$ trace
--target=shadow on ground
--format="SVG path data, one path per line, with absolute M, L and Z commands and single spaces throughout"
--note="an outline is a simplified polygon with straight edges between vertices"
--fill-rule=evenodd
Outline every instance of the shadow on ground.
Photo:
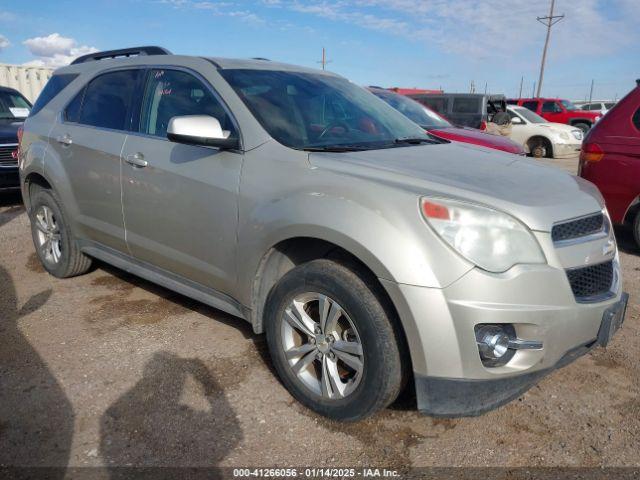
M 129 478 L 132 472 L 120 467 L 133 466 L 137 469 L 153 467 L 191 468 L 215 466 L 242 441 L 242 432 L 234 411 L 229 404 L 220 385 L 202 361 L 180 357 L 168 352 L 157 352 L 146 365 L 142 379 L 108 408 L 101 418 L 101 435 L 100 452 L 106 465 L 111 471 L 111 478 Z
M 24 209 L 21 196 L 19 192 L 0 192 L 0 227 L 9 222 L 22 213 Z
M 4 268 L 0 267 L 0 466 L 64 467 L 68 464 L 73 432 L 74 414 L 70 401 L 45 362 L 21 332 L 18 323 L 26 316 L 36 311 L 48 301 L 52 290 L 47 290 L 33 296 L 20 309 L 12 278 Z M 48 478 L 64 478 L 64 468 L 49 471 Z

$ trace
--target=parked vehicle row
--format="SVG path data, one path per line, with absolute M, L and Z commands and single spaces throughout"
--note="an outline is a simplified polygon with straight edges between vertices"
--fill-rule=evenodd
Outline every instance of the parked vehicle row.
M 474 128 L 454 126 L 434 111 L 410 98 L 388 90 L 369 86 L 370 91 L 434 136 L 448 140 L 478 145 L 520 155 L 525 153 L 523 147 L 519 144 L 502 136 L 490 135 Z
M 444 140 L 423 129 L 376 96 L 335 74 L 270 61 L 176 56 L 156 46 L 88 54 L 56 72 L 25 122 L 20 150 L 20 179 L 38 256 L 47 272 L 62 279 L 87 272 L 94 257 L 249 321 L 256 333 L 265 333 L 277 375 L 295 398 L 320 414 L 339 420 L 358 420 L 390 404 L 410 381 L 414 383 L 419 411 L 436 415 L 475 415 L 510 401 L 549 373 L 599 345 L 606 345 L 624 320 L 627 296 L 623 291 L 617 249 L 606 208 L 596 187 L 580 178 L 507 153 Z
M 585 133 L 603 116 L 598 112 L 580 110 L 569 100 L 557 98 L 520 98 L 507 100 L 507 104 L 521 106 L 530 110 L 550 122 L 561 123 L 570 125 L 580 129 Z

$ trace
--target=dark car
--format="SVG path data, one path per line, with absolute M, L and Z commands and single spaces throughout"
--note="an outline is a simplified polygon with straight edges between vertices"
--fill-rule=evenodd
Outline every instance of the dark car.
M 384 89 L 376 87 L 369 87 L 370 91 L 433 135 L 443 139 L 478 145 L 521 155 L 525 154 L 522 146 L 510 139 L 503 136 L 489 134 L 473 128 L 465 127 L 456 127 L 429 108 L 406 96 Z
M 482 130 L 486 128 L 488 122 L 494 121 L 494 115 L 501 113 L 505 116 L 506 108 L 506 99 L 504 95 L 455 93 L 444 93 L 440 94 L 411 94 L 407 96 L 413 99 L 433 110 L 443 116 L 455 125 L 460 126 L 465 126 Z
M 28 116 L 31 109 L 31 105 L 27 99 L 18 91 L 7 87 L 0 87 L 0 191 L 8 190 L 19 189 L 18 160 L 18 129 L 22 126 L 24 119 Z
M 636 242 L 640 247 L 640 80 L 637 80 L 637 86 L 621 100 L 589 131 L 582 144 L 579 169 L 579 175 L 595 184 L 602 193 L 613 224 L 627 223 L 633 226 Z

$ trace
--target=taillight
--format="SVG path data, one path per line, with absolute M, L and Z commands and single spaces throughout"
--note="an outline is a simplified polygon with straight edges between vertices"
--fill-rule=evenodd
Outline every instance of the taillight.
M 601 147 L 596 143 L 583 143 L 581 150 L 580 156 L 580 160 L 584 162 L 597 162 L 603 159 L 605 153 Z
M 480 130 L 486 130 L 487 126 L 487 125 L 486 121 L 483 120 L 481 121 Z

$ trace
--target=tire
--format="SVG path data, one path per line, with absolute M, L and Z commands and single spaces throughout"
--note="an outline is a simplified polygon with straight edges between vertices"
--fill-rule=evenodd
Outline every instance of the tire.
M 590 124 L 583 122 L 578 122 L 572 125 L 572 126 L 580 129 L 583 133 L 583 135 L 587 133 L 590 130 L 591 126 Z
M 635 216 L 635 218 L 633 222 L 633 229 L 634 239 L 637 247 L 640 249 L 640 209 L 639 209 Z
M 538 158 L 552 157 L 551 145 L 547 140 L 541 137 L 533 139 L 529 141 L 529 147 L 531 155 L 535 158 L 540 159 Z
M 403 386 L 403 342 L 382 303 L 361 277 L 343 265 L 327 259 L 318 259 L 296 267 L 283 276 L 268 296 L 265 312 L 266 335 L 271 357 L 282 383 L 297 400 L 315 412 L 335 420 L 354 421 L 362 419 L 387 406 L 396 399 Z M 320 326 L 321 301 L 327 302 L 326 329 L 314 329 L 313 334 L 303 334 L 300 328 L 301 311 L 307 312 L 305 328 L 309 333 L 311 325 Z M 297 322 L 287 312 L 295 312 L 298 320 L 296 329 L 292 325 Z M 293 369 L 304 365 L 298 374 Z M 295 298 L 299 308 L 292 306 Z M 346 350 L 352 353 L 345 357 Z M 291 356 L 294 351 L 301 354 Z M 341 312 L 334 317 L 333 312 Z
M 32 237 L 38 258 L 47 272 L 58 278 L 68 278 L 85 273 L 91 268 L 92 260 L 81 252 L 74 236 L 66 220 L 59 202 L 53 192 L 34 184 L 30 191 L 31 211 L 30 216 Z

